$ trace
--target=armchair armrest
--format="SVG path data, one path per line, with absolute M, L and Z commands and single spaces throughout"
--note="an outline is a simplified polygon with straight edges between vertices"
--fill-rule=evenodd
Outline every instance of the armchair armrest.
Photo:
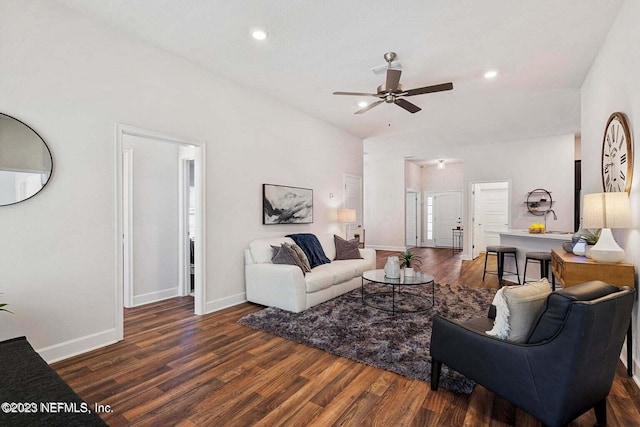
M 522 390 L 528 390 L 527 399 L 538 402 L 536 390 L 529 365 L 526 345 L 510 343 L 488 335 L 481 331 L 465 326 L 464 322 L 459 323 L 436 315 L 433 320 L 433 328 L 430 349 L 433 364 L 442 363 L 474 380 L 500 396 L 507 398 L 515 393 L 522 394 Z
M 267 306 L 273 306 L 294 312 L 299 312 L 306 309 L 306 291 L 304 277 L 300 268 L 294 265 L 263 263 L 245 264 L 245 273 L 246 295 L 247 300 L 256 303 Z

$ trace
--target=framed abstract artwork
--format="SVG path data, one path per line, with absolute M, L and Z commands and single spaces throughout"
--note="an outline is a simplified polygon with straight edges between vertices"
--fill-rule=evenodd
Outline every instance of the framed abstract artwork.
M 313 190 L 304 188 L 267 184 L 263 184 L 263 224 L 267 225 L 276 224 L 306 224 L 313 223 Z

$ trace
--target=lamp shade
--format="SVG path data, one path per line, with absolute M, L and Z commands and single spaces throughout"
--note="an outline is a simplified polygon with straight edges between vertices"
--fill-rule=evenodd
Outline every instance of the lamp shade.
M 609 192 L 605 193 L 586 194 L 584 197 L 583 210 L 583 228 L 627 228 L 631 227 L 631 214 L 628 193 L 624 192 Z
M 337 212 L 337 221 L 340 223 L 351 223 L 356 222 L 356 210 L 354 209 L 339 209 Z

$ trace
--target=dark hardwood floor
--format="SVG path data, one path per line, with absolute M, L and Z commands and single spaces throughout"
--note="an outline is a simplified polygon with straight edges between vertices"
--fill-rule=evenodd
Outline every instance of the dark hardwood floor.
M 443 390 L 432 392 L 428 383 L 364 365 L 239 325 L 237 319 L 262 307 L 248 302 L 205 316 L 194 316 L 192 297 L 182 297 L 125 310 L 125 338 L 122 342 L 57 363 L 52 366 L 91 407 L 95 403 L 111 406 L 112 412 L 100 414 L 110 426 L 166 426 L 170 425 L 191 426 L 319 426 L 338 425 L 361 426 L 539 426 L 537 420 L 480 386 L 470 395 L 459 395 Z M 459 252 L 443 249 L 415 249 L 424 259 L 420 270 L 432 273 L 438 283 L 497 288 L 497 280 L 494 275 L 482 283 L 483 258 L 462 262 Z M 640 392 L 620 363 L 608 401 L 608 426 L 640 426 Z M 573 422 L 570 426 L 592 426 L 596 422 L 591 410 Z M 378 265 L 382 268 L 389 253 L 378 251 Z

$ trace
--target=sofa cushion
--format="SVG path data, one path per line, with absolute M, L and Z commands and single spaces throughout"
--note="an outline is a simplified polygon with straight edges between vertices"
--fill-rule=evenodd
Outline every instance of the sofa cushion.
M 322 247 L 325 254 L 329 260 L 333 261 L 336 257 L 336 251 L 333 234 L 327 233 L 321 233 L 316 235 Z
M 325 289 L 334 285 L 348 281 L 355 277 L 355 271 L 354 266 L 349 264 L 351 261 L 339 261 L 321 265 L 312 269 L 312 271 L 306 275 L 305 280 L 307 293 L 317 292 L 319 290 Z
M 256 240 L 252 241 L 249 245 L 253 259 L 255 263 L 270 263 L 273 256 L 273 254 L 271 246 L 279 246 L 286 242 L 292 244 L 294 243 L 292 239 L 286 237 L 280 236 L 280 237 L 261 239 Z
M 309 293 L 317 292 L 317 291 L 329 288 L 334 285 L 335 281 L 335 275 L 331 268 L 324 269 L 320 267 L 313 268 L 311 272 L 306 274 L 305 279 L 306 292 Z
M 344 265 L 351 269 L 353 273 L 353 277 L 357 277 L 361 276 L 364 272 L 372 269 L 372 267 L 368 260 L 361 259 L 355 260 L 337 260 L 332 262 L 331 265 Z
M 343 260 L 362 259 L 358 248 L 359 244 L 359 239 L 353 239 L 348 241 L 334 234 L 334 240 L 336 253 L 335 260 Z
M 530 332 L 544 307 L 544 303 L 547 297 L 551 292 L 550 286 L 546 278 L 537 282 L 525 285 L 508 286 L 501 288 L 498 292 L 494 301 L 496 308 L 496 317 L 493 330 L 487 332 L 487 334 L 516 343 L 522 343 L 526 342 Z
M 327 257 L 318 239 L 314 234 L 308 233 L 299 233 L 297 234 L 292 234 L 285 236 L 291 238 L 305 253 L 310 263 L 312 269 L 320 265 L 332 262 Z

